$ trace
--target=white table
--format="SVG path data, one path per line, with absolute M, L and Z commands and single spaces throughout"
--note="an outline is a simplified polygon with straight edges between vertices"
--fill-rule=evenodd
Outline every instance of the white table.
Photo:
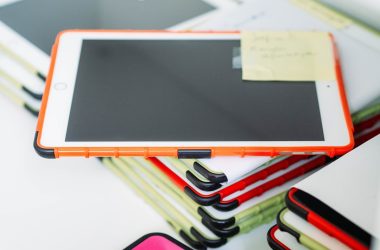
M 101 249 L 118 250 L 122 249 L 145 234 L 153 232 L 163 232 L 181 240 L 160 216 L 153 209 L 137 196 L 120 180 L 95 159 L 75 158 L 66 158 L 51 160 L 41 158 L 34 152 L 33 143 L 36 119 L 25 111 L 0 94 L 0 154 L 1 158 L 0 167 L 0 249 L 14 250 L 33 249 L 44 250 L 59 249 L 66 250 Z M 265 225 L 248 234 L 240 236 L 234 239 L 221 249 L 269 249 L 266 242 L 266 233 L 270 225 Z

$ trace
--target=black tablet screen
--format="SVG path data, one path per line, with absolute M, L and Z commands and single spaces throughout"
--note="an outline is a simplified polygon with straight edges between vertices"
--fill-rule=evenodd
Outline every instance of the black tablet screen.
M 242 81 L 241 72 L 233 55 L 241 43 L 236 40 L 155 40 L 86 40 L 83 42 L 75 88 L 66 136 L 66 141 L 323 141 L 324 139 L 315 82 L 260 82 Z

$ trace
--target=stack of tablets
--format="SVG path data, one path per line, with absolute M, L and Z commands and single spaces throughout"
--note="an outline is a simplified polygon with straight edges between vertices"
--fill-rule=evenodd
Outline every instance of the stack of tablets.
M 226 161 L 230 158 L 223 159 L 231 165 L 233 161 L 244 166 L 242 162 L 251 161 L 251 171 L 244 172 L 234 180 L 223 182 L 214 179 L 213 181 L 221 186 L 209 192 L 204 192 L 192 184 L 190 180 L 186 180 L 187 176 L 195 175 L 200 180 L 206 181 L 206 177 L 201 175 L 202 171 L 198 172 L 189 166 L 196 162 L 212 173 L 223 175 L 210 166 L 221 159 L 207 160 L 180 160 L 172 158 L 145 159 L 141 158 L 106 158 L 100 159 L 104 164 L 122 178 L 147 202 L 160 213 L 187 242 L 194 248 L 203 248 L 204 246 L 215 247 L 225 244 L 227 239 L 247 232 L 262 224 L 271 222 L 277 214 L 284 206 L 284 199 L 286 191 L 293 185 L 312 173 L 318 168 L 318 164 L 324 162 L 317 157 L 307 159 L 303 156 L 291 156 L 272 159 L 265 157 L 251 157 Z M 376 104 L 354 115 L 353 120 L 361 122 L 356 127 L 356 131 L 360 131 L 365 138 L 379 132 L 379 123 L 380 105 Z M 266 183 L 308 164 L 311 172 L 291 180 L 282 185 L 276 181 L 270 182 L 274 184 L 265 186 Z M 195 201 L 204 202 L 201 198 L 207 197 L 214 201 L 214 207 L 202 206 Z M 269 187 L 273 187 L 257 197 L 255 195 L 260 194 Z M 247 200 L 238 198 L 246 196 L 252 198 Z M 223 176 L 232 176 L 227 171 Z M 231 202 L 225 202 L 226 206 L 222 206 L 223 200 Z M 230 211 L 219 211 L 231 209 L 238 206 Z M 277 232 L 277 237 L 282 234 Z M 182 190 L 192 190 L 186 192 Z M 221 168 L 225 167 L 222 163 Z M 189 175 L 189 171 L 193 172 Z
M 285 205 L 285 195 L 289 188 L 318 170 L 330 160 L 323 156 L 315 156 L 293 155 L 295 156 L 263 157 L 252 157 L 240 158 L 222 157 L 214 159 L 181 159 L 165 157 L 150 158 L 146 159 L 137 157 L 121 158 L 104 158 L 100 159 L 107 167 L 118 175 L 163 217 L 193 248 L 216 247 L 224 244 L 231 238 L 249 231 L 263 224 L 271 222 Z M 22 105 L 35 115 L 39 109 L 39 101 L 33 99 L 40 98 L 43 75 L 28 71 L 29 75 L 16 80 L 17 75 L 10 75 L 11 70 L 5 70 L 3 87 L 8 82 L 14 83 L 18 82 L 18 88 L 29 94 L 13 98 L 16 102 Z M 354 115 L 354 121 L 358 122 L 356 129 L 358 144 L 379 133 L 378 117 L 380 105 L 376 104 Z M 36 82 L 35 87 L 29 86 L 29 82 Z M 7 93 L 18 93 L 21 91 L 7 91 Z M 2 55 L 13 56 L 5 51 Z M 24 65 L 22 70 L 27 70 L 28 66 Z
M 329 165 L 314 175 L 293 186 L 286 195 L 286 207 L 277 215 L 277 224 L 268 231 L 267 237 L 269 245 L 274 249 L 368 249 L 373 236 L 379 237 L 375 232 L 375 226 L 374 219 L 378 210 L 375 197 L 379 197 L 379 190 L 378 181 L 380 174 L 377 162 L 377 157 L 380 146 L 380 108 L 378 104 L 372 106 L 353 116 L 354 120 L 358 122 L 356 126 L 356 144 L 357 148 Z
M 183 238 L 190 245 L 195 248 L 216 247 L 226 244 L 228 240 L 238 235 L 246 233 L 263 224 L 270 223 L 285 206 L 285 196 L 288 189 L 323 166 L 330 160 L 323 156 L 289 156 L 287 157 L 278 157 L 273 159 L 264 157 L 250 157 L 242 159 L 237 158 L 233 159 L 225 158 L 225 162 L 231 164 L 235 163 L 245 166 L 245 161 L 251 162 L 251 171 L 247 171 L 233 181 L 227 182 L 225 177 L 213 178 L 217 176 L 232 176 L 227 173 L 215 172 L 215 167 L 210 168 L 206 163 L 211 165 L 217 162 L 222 170 L 224 164 L 218 158 L 210 160 L 182 160 L 174 158 L 161 157 L 148 159 L 131 157 L 127 158 L 105 158 L 101 159 L 104 164 L 122 178 L 161 214 Z M 353 119 L 357 121 L 355 138 L 357 146 L 380 132 L 380 104 L 375 104 L 353 115 Z M 204 174 L 205 168 L 211 176 Z M 202 164 L 201 168 L 193 165 Z M 275 235 L 284 234 L 277 231 Z M 212 185 L 204 185 L 204 183 L 212 183 Z
M 155 207 L 193 248 L 218 247 L 225 244 L 229 238 L 245 233 L 261 225 L 272 221 L 280 209 L 284 207 L 284 193 L 291 186 L 318 169 L 324 161 L 324 157 L 311 157 L 313 158 L 300 157 L 281 159 L 236 182 L 211 192 L 205 192 L 197 188 L 176 174 L 175 166 L 180 164 L 178 159 L 156 158 L 145 159 L 132 157 L 126 158 L 103 158 L 102 162 L 128 182 L 137 191 L 143 193 L 142 197 Z M 250 179 L 250 184 L 243 182 Z M 243 183 L 248 187 L 241 188 Z M 271 166 L 277 170 L 270 170 Z

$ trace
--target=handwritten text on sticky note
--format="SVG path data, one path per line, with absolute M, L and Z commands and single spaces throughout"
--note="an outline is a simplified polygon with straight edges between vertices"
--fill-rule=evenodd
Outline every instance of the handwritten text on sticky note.
M 243 74 L 243 80 L 266 81 L 305 81 L 328 80 L 335 80 L 334 56 L 331 38 L 328 33 L 322 32 L 242 32 L 241 39 Z

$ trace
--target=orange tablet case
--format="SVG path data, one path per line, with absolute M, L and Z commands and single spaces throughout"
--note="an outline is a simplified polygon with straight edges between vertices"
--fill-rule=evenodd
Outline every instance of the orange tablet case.
M 350 141 L 348 145 L 336 147 L 326 146 L 314 146 L 306 147 L 302 146 L 286 147 L 190 147 L 186 148 L 168 147 L 64 147 L 50 148 L 43 146 L 40 142 L 44 121 L 47 102 L 51 86 L 52 77 L 54 73 L 57 52 L 61 35 L 67 32 L 127 32 L 144 33 L 149 32 L 160 33 L 191 33 L 208 35 L 209 34 L 235 34 L 240 32 L 225 32 L 199 31 L 195 32 L 187 31 L 172 31 L 146 30 L 142 31 L 130 30 L 68 30 L 59 33 L 53 46 L 51 56 L 51 63 L 46 83 L 45 92 L 42 101 L 34 142 L 34 148 L 40 156 L 47 158 L 55 158 L 71 156 L 92 157 L 108 157 L 131 156 L 142 156 L 146 157 L 163 156 L 169 156 L 181 158 L 207 158 L 217 156 L 238 156 L 242 157 L 250 155 L 261 156 L 275 156 L 280 154 L 307 153 L 323 152 L 331 157 L 338 155 L 343 154 L 353 148 L 354 142 L 352 133 L 353 127 L 347 101 L 346 99 L 337 48 L 332 35 L 330 34 L 335 57 L 335 67 L 336 77 L 339 88 L 341 103 L 343 107 L 346 124 L 350 132 Z

